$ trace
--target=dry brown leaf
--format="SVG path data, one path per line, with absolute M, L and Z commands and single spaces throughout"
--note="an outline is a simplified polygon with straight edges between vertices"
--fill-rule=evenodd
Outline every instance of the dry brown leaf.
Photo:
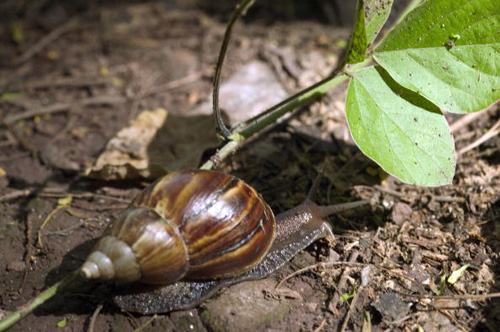
M 86 171 L 86 175 L 93 178 L 108 180 L 118 180 L 140 178 L 155 179 L 166 173 L 179 169 L 197 167 L 203 153 L 206 149 L 215 147 L 219 144 L 215 132 L 213 117 L 209 116 L 181 117 L 170 115 L 163 108 L 152 111 L 144 111 L 135 119 L 131 125 L 119 131 L 117 135 L 109 141 L 104 151 L 98 158 L 93 166 Z

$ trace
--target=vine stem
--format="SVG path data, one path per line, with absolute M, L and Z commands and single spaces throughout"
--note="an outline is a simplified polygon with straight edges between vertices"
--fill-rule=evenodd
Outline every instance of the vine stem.
M 38 307 L 54 296 L 62 291 L 69 285 L 79 278 L 80 274 L 80 269 L 74 271 L 58 282 L 44 291 L 27 303 L 23 305 L 0 321 L 0 332 L 4 331 L 32 312 Z
M 283 101 L 271 107 L 255 117 L 245 122 L 242 129 L 236 130 L 229 138 L 230 140 L 207 161 L 199 168 L 204 169 L 211 169 L 217 166 L 217 164 L 241 147 L 246 139 L 260 131 L 275 122 L 282 116 L 303 105 L 321 96 L 329 90 L 348 80 L 351 72 L 358 70 L 372 62 L 372 58 L 370 57 L 364 61 L 343 69 L 338 75 L 330 76 L 305 89 L 300 91 Z
M 213 87 L 213 109 L 216 123 L 219 130 L 222 135 L 227 139 L 231 135 L 231 131 L 228 129 L 224 123 L 219 106 L 219 90 L 221 73 L 225 57 L 231 36 L 233 27 L 236 22 L 241 16 L 246 14 L 247 10 L 252 6 L 255 0 L 244 0 L 238 4 L 230 20 L 227 25 L 225 33 L 221 47 L 215 72 L 214 76 Z

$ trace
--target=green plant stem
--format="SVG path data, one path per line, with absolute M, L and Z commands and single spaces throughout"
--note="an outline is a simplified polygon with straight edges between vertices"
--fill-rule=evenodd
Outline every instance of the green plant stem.
M 0 321 L 0 332 L 5 330 L 32 312 L 38 307 L 54 296 L 62 291 L 69 285 L 79 278 L 79 269 L 64 277 L 65 278 L 58 282 L 41 293 L 30 301 L 19 308 L 15 311 L 6 316 L 3 320 Z
M 311 86 L 289 98 L 286 104 L 275 111 L 270 113 L 261 120 L 252 124 L 240 132 L 238 133 L 245 138 L 247 138 L 263 129 L 274 122 L 283 115 L 312 100 L 324 94 L 325 92 L 347 80 L 349 76 L 342 74 L 334 77 L 329 77 Z
M 344 74 L 332 78 L 328 78 L 298 93 L 277 105 L 272 107 L 264 112 L 267 115 L 261 120 L 255 120 L 244 129 L 231 137 L 233 138 L 229 141 L 206 162 L 199 168 L 203 169 L 211 169 L 228 156 L 236 151 L 242 145 L 244 140 L 255 134 L 276 121 L 278 118 L 300 106 L 322 95 L 328 90 L 347 80 L 349 76 Z
M 349 78 L 351 74 L 373 62 L 372 57 L 368 57 L 365 61 L 346 67 L 341 70 L 339 75 L 330 76 L 305 89 L 300 91 L 287 99 L 271 107 L 260 114 L 244 123 L 244 128 L 236 131 L 230 138 L 230 140 L 207 161 L 199 168 L 204 169 L 211 169 L 217 166 L 223 160 L 242 146 L 245 140 L 263 129 L 273 123 L 282 116 L 322 95 L 330 89 L 344 82 Z

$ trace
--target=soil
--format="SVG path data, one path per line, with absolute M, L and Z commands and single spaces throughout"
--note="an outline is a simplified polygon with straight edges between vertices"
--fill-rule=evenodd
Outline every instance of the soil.
M 500 322 L 500 301 L 495 299 L 472 299 L 462 295 L 495 293 L 500 287 L 500 225 L 497 218 L 500 212 L 500 141 L 497 136 L 468 151 L 457 154 L 457 171 L 452 185 L 430 188 L 406 185 L 389 176 L 359 152 L 350 139 L 343 115 L 344 85 L 303 110 L 292 119 L 265 132 L 219 166 L 219 170 L 237 175 L 258 189 L 277 213 L 301 203 L 318 171 L 324 172 L 317 201 L 324 204 L 371 198 L 371 207 L 356 209 L 331 218 L 336 240 L 319 240 L 293 259 L 289 264 L 267 279 L 234 285 L 195 309 L 154 316 L 143 316 L 121 311 L 109 300 L 110 284 L 84 283 L 69 288 L 12 327 L 11 331 L 212 331 L 352 331 L 367 330 L 414 331 L 499 331 Z M 163 108 L 176 115 L 187 115 L 211 95 L 211 79 L 229 12 L 214 6 L 181 6 L 173 2 L 124 3 L 112 6 L 98 1 L 82 8 L 48 0 L 38 7 L 27 0 L 23 9 L 16 1 L 7 1 L 0 33 L 0 117 L 4 120 L 0 130 L 0 316 L 17 308 L 78 267 L 103 229 L 149 181 L 143 180 L 115 181 L 91 180 L 81 174 L 93 164 L 110 139 L 142 111 Z M 237 24 L 224 69 L 223 82 L 245 64 L 257 59 L 269 65 L 286 92 L 297 91 L 325 76 L 340 58 L 350 30 L 325 16 L 310 9 L 309 17 L 296 7 L 280 20 L 273 20 L 273 9 L 261 5 L 256 14 Z M 473 117 L 449 116 L 458 152 L 482 137 L 499 119 L 499 106 L 495 105 Z M 455 284 L 448 282 L 446 278 L 467 264 L 467 268 Z M 436 294 L 450 297 L 431 300 Z M 206 151 L 204 160 L 214 152 Z

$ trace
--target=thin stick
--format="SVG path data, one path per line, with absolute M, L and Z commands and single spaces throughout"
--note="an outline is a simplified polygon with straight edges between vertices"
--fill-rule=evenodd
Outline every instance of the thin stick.
M 34 298 L 29 302 L 23 305 L 14 312 L 9 315 L 7 315 L 4 319 L 0 321 L 0 332 L 4 331 L 11 326 L 29 314 L 38 307 L 44 303 L 58 293 L 62 291 L 69 285 L 77 279 L 78 279 L 80 274 L 79 269 L 68 275 L 63 279 L 52 286 Z
M 20 64 L 30 59 L 48 45 L 75 26 L 79 18 L 73 17 L 57 28 L 51 32 L 34 45 L 19 58 L 17 62 Z
M 320 324 L 314 331 L 315 332 L 320 332 L 324 327 L 325 325 L 326 327 L 326 317 L 325 317 Z
M 95 322 L 99 314 L 103 307 L 103 305 L 101 304 L 99 304 L 93 314 L 91 318 L 88 332 L 93 332 L 94 330 Z
M 86 106 L 100 104 L 113 104 L 127 101 L 123 97 L 109 96 L 99 96 L 96 97 L 81 99 L 74 103 L 57 103 L 44 107 L 37 109 L 24 112 L 25 113 L 16 114 L 9 116 L 4 119 L 4 123 L 11 124 L 17 121 L 26 119 L 41 115 L 56 113 L 65 111 L 70 108 L 76 106 Z
M 231 137 L 231 132 L 225 125 L 221 113 L 219 106 L 219 94 L 220 78 L 223 64 L 232 32 L 232 29 L 238 18 L 245 14 L 247 10 L 251 7 L 255 0 L 243 0 L 237 7 L 232 16 L 227 26 L 221 47 L 214 77 L 213 88 L 213 109 L 217 125 L 219 130 L 225 138 Z
M 344 288 L 347 281 L 348 276 L 350 272 L 350 268 L 346 267 L 342 273 L 341 276 L 336 288 L 340 290 Z M 340 299 L 340 296 L 338 292 L 336 292 L 333 298 L 328 307 L 333 312 L 331 313 L 335 313 L 334 310 L 336 310 L 338 303 Z M 359 255 L 359 251 L 355 250 L 351 253 L 351 254 L 349 258 L 349 262 L 354 263 L 357 259 Z
M 475 294 L 468 294 L 448 296 L 425 295 L 419 294 L 411 294 L 400 292 L 395 290 L 391 290 L 400 295 L 420 299 L 443 300 L 466 300 L 479 301 L 487 299 L 496 298 L 500 298 L 500 292 L 494 293 L 477 295 Z
M 27 190 L 16 190 L 8 193 L 2 196 L 0 196 L 0 202 L 3 202 L 15 199 L 21 197 L 26 197 L 30 195 L 34 191 L 30 189 L 25 189 Z
M 159 317 L 158 316 L 156 313 L 155 315 L 154 315 L 147 321 L 142 325 L 133 331 L 134 332 L 141 332 L 144 328 L 150 324 Z
M 497 136 L 500 132 L 500 120 L 498 120 L 487 132 L 478 139 L 472 143 L 462 149 L 458 151 L 458 155 L 461 155 L 479 146 L 487 141 L 492 138 Z
M 43 229 L 45 228 L 48 223 L 56 213 L 68 207 L 68 205 L 60 205 L 50 212 L 42 223 L 37 233 L 37 246 L 41 249 L 43 249 L 42 234 Z
M 242 138 L 238 140 L 231 140 L 228 142 L 219 150 L 204 164 L 199 168 L 204 169 L 211 169 L 217 166 L 220 162 L 233 153 L 242 146 L 245 139 L 257 133 L 273 123 L 280 117 L 298 107 L 305 104 L 322 95 L 328 90 L 342 83 L 348 79 L 348 75 L 341 75 L 331 78 L 325 79 L 312 86 L 297 93 L 284 101 L 279 103 L 263 112 L 260 116 L 266 116 L 261 120 L 257 120 L 253 123 L 249 124 L 248 127 L 237 133 Z
M 318 210 L 321 211 L 321 215 L 325 217 L 341 212 L 351 209 L 366 205 L 369 205 L 370 201 L 371 200 L 360 200 L 358 201 L 350 202 L 332 205 L 324 206 L 318 206 Z
M 341 327 L 340 332 L 344 332 L 346 329 L 351 316 L 351 313 L 355 307 L 359 294 L 359 293 L 362 289 L 362 285 L 356 292 L 349 305 L 349 308 L 345 316 L 343 323 Z
M 481 111 L 468 114 L 462 117 L 461 117 L 456 121 L 451 124 L 450 127 L 451 132 L 454 133 L 458 131 L 458 130 L 471 123 L 478 118 L 486 113 L 487 113 L 493 109 L 499 103 L 494 103 L 494 104 L 487 108 Z

